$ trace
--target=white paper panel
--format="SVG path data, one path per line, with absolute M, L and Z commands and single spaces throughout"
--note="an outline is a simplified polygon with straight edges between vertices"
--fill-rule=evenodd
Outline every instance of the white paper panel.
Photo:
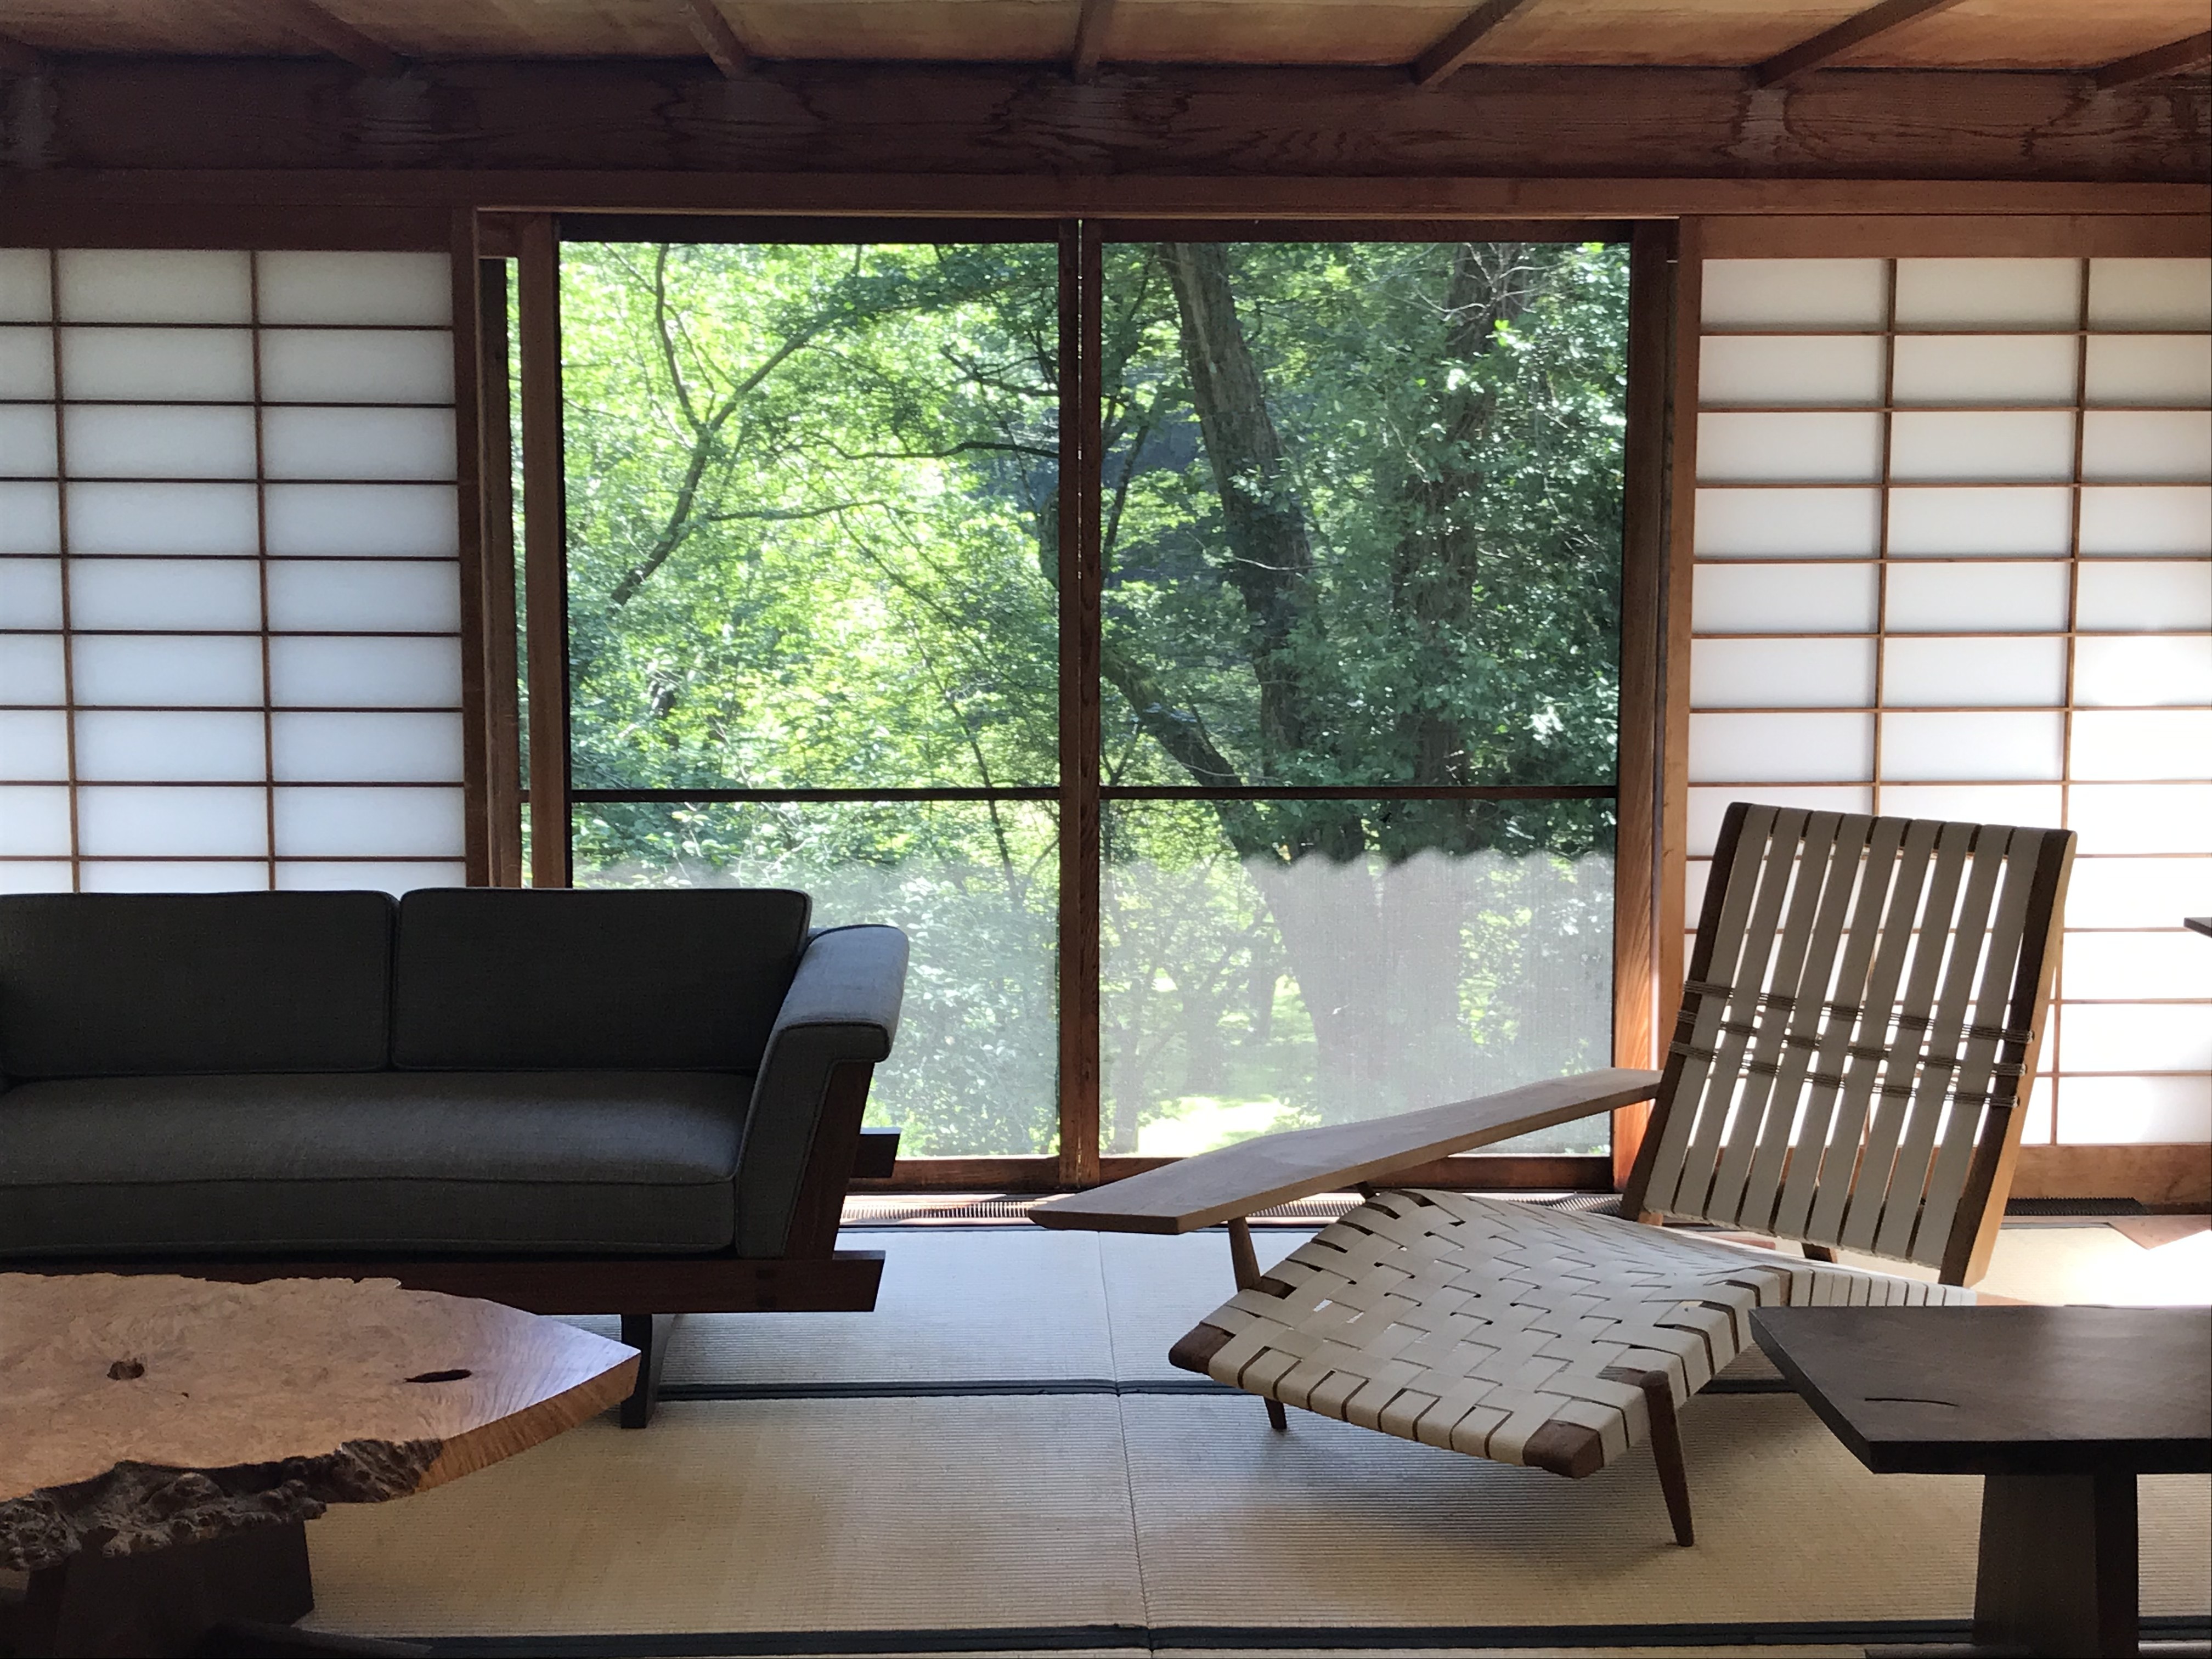
M 2212 1138 L 2212 1078 L 2182 1074 L 2136 1077 L 2066 1078 L 2058 1128 L 2060 1142 L 2070 1145 L 2201 1142 Z
M 2212 258 L 2101 258 L 2090 261 L 2088 324 L 2092 329 L 2172 329 L 2200 331 L 2212 328 Z
M 1866 714 L 1692 714 L 1690 717 L 1688 775 L 1692 782 L 1848 782 L 1871 775 L 1873 719 Z
M 2083 638 L 2076 642 L 2073 699 L 2078 707 L 2124 706 L 2201 707 L 2212 704 L 2212 635 L 2172 637 Z
M 251 484 L 191 483 L 70 483 L 68 489 L 71 549 L 73 554 L 223 554 L 252 556 L 258 545 L 255 490 Z
M 2212 336 L 2200 335 L 2091 336 L 2087 343 L 2087 400 L 2093 404 L 2147 404 L 2202 407 L 2212 403 Z
M 79 635 L 72 643 L 76 702 L 82 706 L 108 705 L 176 707 L 253 706 L 261 703 L 263 690 L 261 643 L 258 638 L 224 635 L 190 637 Z
M 51 316 L 51 279 L 47 253 L 40 249 L 0 248 L 0 321 L 32 323 L 46 321 Z
M 58 252 L 61 320 L 73 322 L 175 323 L 246 323 L 252 320 L 252 294 L 248 253 L 222 251 L 64 250 Z
M 2212 562 L 2100 562 L 2082 564 L 2079 574 L 2076 627 L 2087 630 L 2212 631 Z
M 278 850 L 284 855 L 365 859 L 421 856 L 459 859 L 464 852 L 464 804 L 462 790 L 423 787 L 362 788 L 298 787 L 276 790 L 276 799 Z
M 2070 336 L 1902 337 L 1895 340 L 1892 395 L 1895 404 L 1942 405 L 2070 404 L 2075 399 L 2077 362 L 2076 339 Z
M 2155 1073 L 2202 1071 L 2212 1066 L 2212 1009 L 2203 1006 L 2078 1004 L 2064 1004 L 2058 1060 L 2062 1073 L 2080 1072 Z
M 79 849 L 86 854 L 158 858 L 212 856 L 240 859 L 265 854 L 267 837 L 266 791 L 258 787 L 138 787 L 86 785 L 78 790 Z
M 1994 562 L 1958 564 L 1894 564 L 1888 569 L 1887 623 L 1891 632 L 1923 633 L 1933 632 L 1979 633 L 2063 630 L 2066 625 L 2069 567 L 2063 563 L 1999 563 Z
M 2212 999 L 2212 951 L 2202 948 L 2201 936 L 2174 927 L 2160 931 L 2136 933 L 2084 933 L 2068 935 L 2063 953 L 2063 994 L 2068 1000 L 2145 1000 L 2194 998 Z
M 66 406 L 64 419 L 70 476 L 85 477 L 251 478 L 255 473 L 254 422 L 251 409 L 227 407 L 98 406 Z
M 451 479 L 454 470 L 453 416 L 447 410 L 272 408 L 263 411 L 264 465 L 271 478 L 313 479 L 386 478 L 418 480 Z
M 2057 711 L 1888 713 L 1881 722 L 1881 770 L 1885 779 L 1932 781 L 2057 780 L 2063 774 L 2063 716 Z
M 59 560 L 46 558 L 0 557 L 0 629 L 59 629 L 62 622 L 62 597 Z
M 2170 927 L 2182 916 L 2212 915 L 2212 858 L 2099 858 L 2083 854 L 2075 860 L 2064 915 L 2069 927 Z
M 2049 1145 L 2052 1137 L 2055 1115 L 2052 1079 L 2047 1076 L 2039 1076 L 2033 1081 L 2029 1092 L 2027 1110 L 2023 1127 L 2023 1143 L 2028 1145 Z
M 131 860 L 89 862 L 83 866 L 82 890 L 91 891 L 133 892 L 212 892 L 265 890 L 268 885 L 268 866 L 262 862 L 216 860 L 200 861 Z
M 1745 481 L 1871 482 L 1880 478 L 1881 416 L 1872 413 L 1701 413 L 1698 425 L 1698 476 L 1702 482 Z
M 1874 702 L 1874 642 L 1871 639 L 1705 640 L 1697 641 L 1692 653 L 1691 695 L 1693 706 L 1708 708 L 1784 707 L 1866 708 Z
M 271 561 L 268 567 L 270 626 L 276 630 L 445 631 L 458 629 L 459 619 L 459 566 L 452 561 Z
M 1711 858 L 1691 857 L 1685 860 L 1685 915 L 1694 922 L 1700 917 L 1712 866 Z
M 2212 854 L 2212 786 L 2199 784 L 2075 784 L 2069 791 L 2068 826 L 2079 833 L 2081 854 Z
M 58 474 L 55 416 L 50 404 L 0 404 L 0 477 L 52 477 Z
M 1740 405 L 1880 405 L 1884 379 L 1883 340 L 1880 336 L 1732 337 L 1706 336 L 1701 343 L 1698 398 L 1706 407 Z
M 1693 626 L 1699 634 L 1755 633 L 1863 633 L 1873 631 L 1875 617 L 1876 567 L 1869 564 L 1747 565 L 1699 565 L 1693 574 Z
M 11 781 L 66 781 L 69 776 L 68 720 L 62 710 L 0 710 L 0 778 Z
M 2039 638 L 1893 637 L 1884 641 L 1883 702 L 1886 708 L 2058 707 L 2065 702 L 2065 647 L 2063 637 Z
M 2002 823 L 2059 828 L 2063 817 L 2063 791 L 2057 784 L 1885 784 L 1881 792 L 1881 811 L 1886 814 L 1959 822 Z
M 461 886 L 466 884 L 465 866 L 459 862 L 374 863 L 376 862 L 316 861 L 278 863 L 276 885 L 280 890 L 382 890 L 397 896 L 421 887 Z
M 52 482 L 0 482 L 0 554 L 53 554 L 59 550 L 58 487 Z
M 2074 715 L 2070 772 L 2075 779 L 2106 781 L 2203 780 L 2212 776 L 2212 710 L 2196 708 L 2130 712 L 2081 709 Z
M 136 328 L 66 328 L 62 331 L 63 391 L 66 398 L 161 401 L 185 398 L 252 403 L 254 393 L 252 334 L 246 330 Z
M 461 721 L 458 714 L 373 714 L 289 713 L 274 716 L 275 776 L 279 782 L 460 782 L 463 774 Z
M 170 560 L 90 558 L 71 561 L 70 582 L 73 626 L 81 629 L 258 630 L 262 618 L 258 566 L 250 560 Z
M 441 325 L 451 322 L 451 266 L 447 255 L 434 252 L 269 252 L 259 255 L 259 313 L 264 324 L 404 325 Z
M 2073 477 L 2074 414 L 2064 411 L 1983 410 L 1966 412 L 1931 412 L 1899 411 L 1892 417 L 1891 477 L 1899 481 L 2034 482 L 2069 479 Z
M 0 893 L 63 892 L 72 890 L 72 870 L 67 862 L 32 862 L 0 860 Z
M 453 336 L 443 331 L 269 331 L 262 335 L 263 396 L 267 401 L 355 404 L 451 404 L 453 394 Z
M 449 638 L 369 639 L 322 636 L 276 637 L 270 642 L 273 706 L 301 708 L 458 707 L 460 696 L 459 641 Z
M 2189 483 L 2212 479 L 2212 411 L 2092 410 L 2085 414 L 2081 464 L 2084 480 L 2139 480 Z
M 105 712 L 84 710 L 76 718 L 76 748 L 79 779 L 137 782 L 255 782 L 267 776 L 264 719 L 259 713 L 155 712 Z
M 1900 258 L 1896 270 L 1895 323 L 1899 329 L 2072 330 L 2079 325 L 2081 263 L 2072 259 L 1966 258 Z
M 2212 488 L 2145 486 L 2131 488 L 2084 488 L 2081 492 L 2081 551 L 2087 556 L 2181 554 L 2212 556 Z
M 451 485 L 409 485 L 275 484 L 267 489 L 269 550 L 272 556 L 456 556 L 459 550 L 459 512 L 456 491 Z
M 51 331 L 44 328 L 0 326 L 0 399 L 50 399 L 53 394 L 53 353 Z
M 1698 557 L 1875 556 L 1879 551 L 1881 498 L 1875 489 L 1700 489 L 1696 494 L 1694 543 Z
M 1703 266 L 1701 305 L 1704 325 L 1707 329 L 1797 327 L 1879 330 L 1885 324 L 1887 276 L 1884 262 L 1878 259 L 1707 260 Z
M 0 704 L 63 705 L 67 702 L 63 642 L 59 635 L 0 635 Z
M 1865 786 L 1809 787 L 1761 783 L 1717 788 L 1692 788 L 1687 791 L 1686 821 L 1689 854 L 1701 859 L 1712 854 L 1728 805 L 1739 799 L 1796 809 L 1864 813 L 1872 811 L 1872 789 Z M 1698 914 L 1694 908 L 1685 911 L 1693 927 Z
M 20 856 L 68 857 L 70 851 L 70 790 L 60 787 L 0 787 L 0 855 Z

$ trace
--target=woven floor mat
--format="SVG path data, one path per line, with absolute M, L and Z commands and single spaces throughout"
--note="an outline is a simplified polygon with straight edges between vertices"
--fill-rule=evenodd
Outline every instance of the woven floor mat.
M 1793 1395 L 1702 1398 L 1684 1413 L 1698 1547 L 1672 1546 L 1648 1456 L 1640 1455 L 1581 1483 L 1423 1447 L 1296 1412 L 1288 1436 L 1270 1432 L 1259 1401 L 1241 1396 L 750 1401 L 676 1403 L 643 1433 L 594 1422 L 519 1457 L 410 1500 L 335 1510 L 311 1528 L 321 1624 L 384 1634 L 1225 1627 L 1603 1626 L 1964 1617 L 1970 1605 L 1978 1483 L 1972 1479 L 1872 1476 L 1858 1467 Z M 2142 1483 L 2144 1610 L 2202 1614 L 2212 1602 L 2212 1481 L 2165 1476 Z

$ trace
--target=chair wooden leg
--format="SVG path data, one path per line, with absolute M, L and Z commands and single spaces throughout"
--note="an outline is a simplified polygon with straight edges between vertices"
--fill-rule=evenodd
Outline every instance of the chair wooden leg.
M 1235 1282 L 1239 1290 L 1256 1288 L 1261 1278 L 1248 1221 L 1243 1217 L 1231 1218 L 1228 1226 Z M 1287 1412 L 1282 1402 L 1268 1397 L 1263 1401 L 1271 1428 L 1279 1432 L 1287 1432 Z
M 1664 1370 L 1647 1371 L 1640 1381 L 1646 1398 L 1656 1463 L 1676 1542 L 1685 1547 L 1693 1545 L 1694 1536 L 1680 1425 L 1670 1383 Z
M 620 1340 L 641 1351 L 641 1361 L 633 1392 L 620 1403 L 618 1420 L 623 1429 L 641 1429 L 649 1425 L 657 1406 L 661 1367 L 666 1347 L 666 1339 L 675 1316 L 668 1314 L 625 1314 L 620 1316 Z

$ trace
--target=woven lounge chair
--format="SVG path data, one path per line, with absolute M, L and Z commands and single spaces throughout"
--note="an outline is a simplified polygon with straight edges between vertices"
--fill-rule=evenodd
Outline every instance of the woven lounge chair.
M 1676 1410 L 1749 1343 L 1748 1312 L 1761 1305 L 1966 1303 L 1987 1266 L 2020 1146 L 2022 1080 L 2032 1076 L 2074 842 L 2070 832 L 1814 812 L 1736 803 L 1725 816 L 1665 1072 L 1599 1071 L 1393 1118 L 1265 1136 L 1034 1208 L 1045 1226 L 1175 1234 L 1228 1222 L 1237 1293 L 1174 1346 L 1173 1363 L 1263 1396 L 1278 1429 L 1286 1404 L 1437 1446 L 1583 1478 L 1650 1442 L 1679 1543 L 1693 1541 Z M 1646 1098 L 1656 1103 L 1616 1216 L 1437 1190 L 1373 1190 L 1377 1178 L 1476 1146 Z M 1271 1205 L 1358 1185 L 1366 1199 L 1262 1276 L 1244 1217 Z M 1655 1225 L 1669 1217 L 1802 1243 L 1804 1256 Z M 1936 1283 L 1838 1265 L 1838 1248 L 1934 1268 Z

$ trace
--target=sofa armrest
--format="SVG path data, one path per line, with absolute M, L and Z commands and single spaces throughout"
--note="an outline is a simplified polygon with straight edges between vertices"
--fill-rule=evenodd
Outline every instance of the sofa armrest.
M 743 1257 L 773 1257 L 788 1254 L 804 1188 L 832 1182 L 841 1200 L 858 1133 L 869 1069 L 889 1054 L 896 1036 L 908 960 L 908 940 L 896 927 L 872 925 L 822 929 L 811 938 L 771 1032 L 747 1115 L 736 1172 L 737 1253 Z M 823 1157 L 842 1157 L 847 1168 L 833 1170 L 814 1167 Z

